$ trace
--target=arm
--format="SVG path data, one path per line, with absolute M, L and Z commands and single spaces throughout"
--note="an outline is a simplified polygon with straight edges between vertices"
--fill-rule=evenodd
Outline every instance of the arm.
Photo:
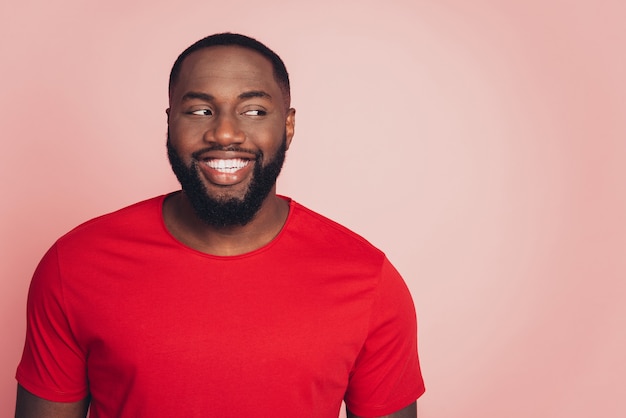
M 386 260 L 382 267 L 381 278 L 370 316 L 368 334 L 353 366 L 344 400 L 349 418 L 372 417 L 416 418 L 417 414 L 415 400 L 421 396 L 425 389 L 421 374 L 417 352 L 417 321 L 414 305 L 409 291 L 401 277 L 390 263 Z
M 86 416 L 89 404 L 89 397 L 77 402 L 54 402 L 46 400 L 36 396 L 29 392 L 20 385 L 18 385 L 15 418 L 85 418 Z
M 65 308 L 63 291 L 56 244 L 49 249 L 40 262 L 33 276 L 29 290 L 27 304 L 27 326 L 24 350 L 16 374 L 18 385 L 15 418 L 85 418 L 89 402 L 89 387 L 86 374 L 86 354 L 75 338 L 76 334 L 70 324 Z
M 417 418 L 417 412 L 416 401 L 411 404 L 403 409 L 391 414 L 380 417 L 376 417 L 379 418 Z M 347 409 L 347 418 L 363 418 L 357 416 L 353 414 Z

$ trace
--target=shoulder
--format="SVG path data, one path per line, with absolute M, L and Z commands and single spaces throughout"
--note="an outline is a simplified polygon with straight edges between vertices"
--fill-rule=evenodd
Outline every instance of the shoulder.
M 161 209 L 165 195 L 162 195 L 141 201 L 115 211 L 110 213 L 105 214 L 89 220 L 77 226 L 61 237 L 58 241 L 63 242 L 68 241 L 97 232 L 110 231 L 127 227 L 137 228 L 143 224 L 153 222 L 160 219 Z
M 290 219 L 286 228 L 290 234 L 305 240 L 312 246 L 316 244 L 323 247 L 332 252 L 339 252 L 345 255 L 368 259 L 376 263 L 381 263 L 385 258 L 384 253 L 359 234 L 331 219 L 312 210 L 292 200 L 290 203 L 291 209 Z
M 68 253 L 102 249 L 104 245 L 110 247 L 136 237 L 144 237 L 152 235 L 164 228 L 161 213 L 162 203 L 165 197 L 164 195 L 138 202 L 110 213 L 99 216 L 83 223 L 74 228 L 59 238 L 54 245 L 61 252 Z

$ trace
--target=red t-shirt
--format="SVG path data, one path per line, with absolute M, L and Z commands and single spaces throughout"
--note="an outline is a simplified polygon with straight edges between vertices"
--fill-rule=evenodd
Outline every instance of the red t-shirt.
M 163 195 L 89 221 L 58 240 L 42 259 L 33 277 L 29 294 L 27 335 L 23 357 L 17 371 L 18 382 L 31 393 L 51 401 L 73 402 L 92 394 L 91 418 L 202 416 L 257 417 L 337 417 L 342 399 L 356 415 L 377 416 L 396 412 L 416 400 L 424 391 L 417 354 L 415 311 L 407 287 L 382 252 L 347 229 L 291 201 L 289 217 L 281 233 L 268 245 L 244 255 L 226 257 L 212 256 L 188 248 L 172 237 L 162 221 Z

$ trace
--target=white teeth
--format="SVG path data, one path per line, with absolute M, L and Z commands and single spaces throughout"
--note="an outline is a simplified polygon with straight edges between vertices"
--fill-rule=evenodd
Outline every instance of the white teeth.
M 225 173 L 233 173 L 242 168 L 248 165 L 249 161 L 242 159 L 210 159 L 205 163 L 210 167 L 218 171 Z

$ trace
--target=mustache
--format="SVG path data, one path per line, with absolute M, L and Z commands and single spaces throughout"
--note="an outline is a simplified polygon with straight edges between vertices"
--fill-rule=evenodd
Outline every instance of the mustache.
M 256 159 L 262 159 L 263 155 L 264 155 L 262 151 L 258 150 L 253 150 L 235 145 L 226 146 L 222 146 L 218 144 L 214 144 L 216 145 L 209 146 L 199 150 L 192 153 L 192 158 L 195 160 L 199 160 L 202 154 L 207 152 L 214 151 L 225 151 L 240 152 L 255 155 Z M 174 148 L 171 141 L 170 130 L 168 125 L 166 139 L 166 144 L 168 148 Z

